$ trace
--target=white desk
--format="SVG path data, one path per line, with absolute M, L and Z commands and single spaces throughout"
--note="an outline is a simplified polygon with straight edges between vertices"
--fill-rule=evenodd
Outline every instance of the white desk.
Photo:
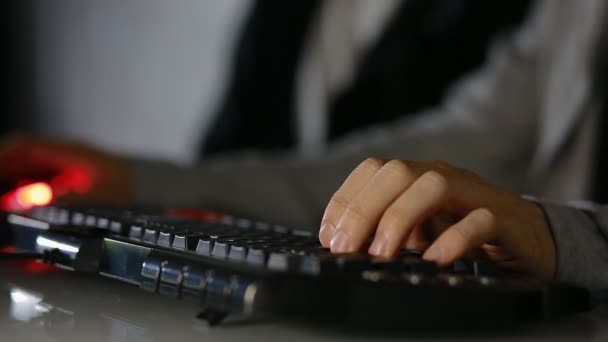
M 331 341 L 378 340 L 421 341 L 454 339 L 464 341 L 471 340 L 471 336 L 444 333 L 430 336 L 413 335 L 407 333 L 377 334 L 372 332 L 363 334 L 336 329 L 307 326 L 273 320 L 230 320 L 217 327 L 208 327 L 206 323 L 195 318 L 199 310 L 180 301 L 146 293 L 134 286 L 92 275 L 80 275 L 59 270 L 33 272 L 23 270 L 17 262 L 0 261 L 0 341 L 84 341 L 88 342 L 107 341 L 163 341 L 170 342 L 193 341 Z M 476 335 L 476 341 L 608 341 L 608 305 L 604 304 L 592 312 L 562 320 L 509 331 L 487 332 Z

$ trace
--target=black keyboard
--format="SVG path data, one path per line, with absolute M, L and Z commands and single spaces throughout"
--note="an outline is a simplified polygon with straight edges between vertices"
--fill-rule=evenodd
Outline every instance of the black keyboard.
M 511 274 L 504 274 L 488 262 L 461 260 L 448 269 L 440 269 L 435 264 L 423 261 L 420 252 L 403 249 L 396 258 L 386 259 L 373 257 L 364 253 L 332 254 L 320 245 L 315 233 L 209 212 L 190 210 L 150 210 L 56 205 L 36 208 L 25 214 L 4 213 L 2 220 L 8 228 L 10 244 L 21 252 L 38 253 L 41 260 L 74 271 L 91 272 L 136 285 L 147 291 L 202 305 L 211 323 L 216 323 L 229 313 L 249 315 L 260 313 L 311 321 L 363 324 L 367 327 L 414 328 L 449 326 L 489 326 L 536 321 L 591 309 L 590 295 L 585 289 L 561 284 L 545 283 Z

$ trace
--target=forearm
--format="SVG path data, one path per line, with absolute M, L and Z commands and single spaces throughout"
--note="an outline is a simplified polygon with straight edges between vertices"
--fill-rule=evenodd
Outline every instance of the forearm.
M 324 203 L 317 198 L 313 204 L 309 198 L 315 191 L 311 189 L 303 190 L 299 183 L 300 172 L 291 169 L 288 165 L 268 161 L 271 159 L 242 157 L 224 161 L 207 162 L 202 164 L 186 167 L 181 167 L 166 163 L 150 161 L 138 161 L 134 163 L 137 202 L 165 206 L 192 206 L 219 210 L 256 219 L 307 229 L 315 229 Z M 306 175 L 310 181 L 314 181 L 315 175 Z M 322 179 L 332 178 L 325 175 Z M 323 188 L 318 183 L 316 188 Z
M 323 157 L 308 159 L 280 156 L 272 157 L 263 155 L 233 156 L 221 159 L 206 160 L 198 164 L 184 167 L 161 162 L 135 161 L 133 165 L 136 187 L 136 200 L 143 203 L 190 206 L 201 206 L 229 211 L 239 214 L 284 224 L 317 228 L 320 218 L 329 198 L 355 166 L 368 157 L 416 159 L 441 159 L 472 170 L 501 183 L 516 186 L 519 164 L 506 159 L 498 160 L 499 154 L 483 150 L 471 153 L 486 137 L 477 134 L 475 129 L 459 124 L 455 119 L 434 117 L 430 114 L 420 122 L 402 123 L 401 127 L 390 129 L 386 128 L 353 136 L 332 147 Z
M 166 204 L 211 206 L 283 223 L 310 226 L 316 225 L 331 195 L 355 166 L 368 157 L 415 160 L 426 159 L 440 159 L 473 171 L 512 190 L 520 190 L 527 162 L 531 157 L 531 145 L 535 141 L 536 109 L 535 78 L 536 58 L 526 41 L 535 36 L 530 26 L 512 39 L 506 39 L 495 45 L 484 67 L 454 88 L 441 108 L 435 111 L 421 114 L 418 119 L 403 121 L 358 133 L 344 139 L 334 145 L 321 158 L 304 160 L 299 159 L 259 157 L 253 159 L 238 157 L 221 160 L 205 161 L 199 165 L 183 168 L 164 164 L 135 162 L 135 178 L 137 185 L 137 197 L 139 201 Z

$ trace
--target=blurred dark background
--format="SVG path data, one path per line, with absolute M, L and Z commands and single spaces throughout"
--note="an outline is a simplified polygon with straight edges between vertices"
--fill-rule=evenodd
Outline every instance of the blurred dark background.
M 293 26 L 291 19 L 302 17 L 302 13 L 281 1 L 227 0 L 181 0 L 178 4 L 163 0 L 9 0 L 3 2 L 4 65 L 8 75 L 5 79 L 5 108 L 0 119 L 0 135 L 17 130 L 83 141 L 120 153 L 186 163 L 198 159 L 201 140 L 211 127 L 223 137 L 235 132 L 239 138 L 248 134 L 276 137 L 276 119 L 260 119 L 256 113 L 295 116 L 283 107 L 260 107 L 245 114 L 249 116 L 243 132 L 230 125 L 223 131 L 214 126 L 217 117 L 230 117 L 231 104 L 232 99 L 249 98 L 255 100 L 289 97 L 277 95 L 277 84 L 260 65 L 277 65 L 292 35 L 276 36 Z M 351 114 L 359 108 L 362 126 L 391 120 L 400 113 L 436 104 L 452 82 L 476 67 L 484 58 L 485 45 L 496 32 L 516 28 L 526 12 L 529 0 L 506 0 L 490 3 L 480 0 L 405 0 L 411 6 L 388 32 L 389 43 L 361 69 L 381 69 L 377 73 L 364 72 L 371 80 L 365 78 L 336 104 L 340 122 L 355 121 Z M 384 95 L 391 93 L 399 100 L 402 88 L 412 99 L 421 100 L 406 106 L 395 106 L 386 118 L 380 118 L 377 102 L 361 103 L 362 99 L 376 89 L 376 98 L 388 103 Z M 265 21 L 252 27 L 252 15 L 261 3 L 267 8 L 255 19 Z M 428 84 L 437 89 L 426 91 L 421 85 L 423 79 L 438 79 Z M 245 101 L 234 112 L 241 113 L 254 106 Z M 404 76 L 388 83 L 386 74 L 396 74 Z M 235 73 L 229 71 L 239 59 L 251 62 L 238 64 Z M 299 1 L 299 5 L 315 4 L 321 1 Z M 424 67 L 416 68 L 418 62 L 427 62 Z M 400 45 L 402 34 L 407 44 Z M 307 37 L 301 37 L 301 46 Z M 461 50 L 467 53 L 449 53 Z
M 35 106 L 34 77 L 34 56 L 33 1 L 28 0 L 10 1 L 3 2 L 2 30 L 4 49 L 2 64 L 5 68 L 4 73 L 4 106 L 0 120 L 0 137 L 13 130 L 33 129 L 35 124 L 32 120 Z
M 243 18 L 251 4 L 251 0 L 181 0 L 178 7 L 175 2 L 162 0 L 8 0 L 2 2 L 2 33 L 5 45 L 2 64 L 5 69 L 4 106 L 0 120 L 0 134 L 16 128 L 48 135 L 85 141 L 106 149 L 137 156 L 162 158 L 177 162 L 188 162 L 197 158 L 200 137 L 225 85 L 231 49 Z

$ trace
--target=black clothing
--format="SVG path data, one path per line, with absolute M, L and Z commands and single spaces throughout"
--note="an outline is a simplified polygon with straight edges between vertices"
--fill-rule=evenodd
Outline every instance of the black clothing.
M 516 27 L 523 19 L 529 6 L 530 0 L 405 0 L 377 42 L 369 49 L 355 75 L 353 84 L 336 97 L 329 109 L 329 141 L 355 130 L 390 121 L 438 104 L 451 84 L 466 73 L 476 68 L 484 61 L 487 45 L 497 33 Z M 293 147 L 296 142 L 294 87 L 298 63 L 310 25 L 319 8 L 320 1 L 257 0 L 238 43 L 231 82 L 223 102 L 203 144 L 201 154 L 205 156 L 251 148 L 277 150 Z

